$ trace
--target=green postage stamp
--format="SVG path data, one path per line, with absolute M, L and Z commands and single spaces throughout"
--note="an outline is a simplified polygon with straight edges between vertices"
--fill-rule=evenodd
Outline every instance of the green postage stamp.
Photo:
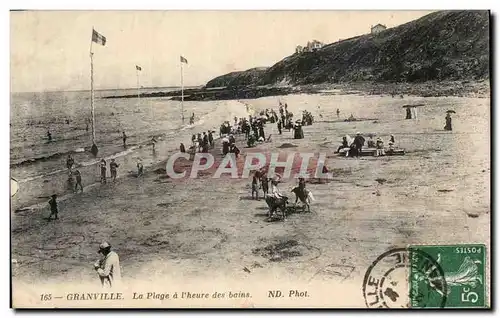
M 417 245 L 408 247 L 410 264 L 409 279 L 410 308 L 462 308 L 477 307 L 484 308 L 486 304 L 485 268 L 486 262 L 486 247 L 482 244 L 463 244 L 458 245 L 431 245 L 427 246 Z

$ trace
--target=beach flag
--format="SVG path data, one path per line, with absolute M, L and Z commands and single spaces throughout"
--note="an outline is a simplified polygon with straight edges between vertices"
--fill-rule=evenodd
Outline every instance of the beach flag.
M 141 71 L 142 71 L 142 68 L 140 66 L 136 65 L 136 70 Z
M 180 61 L 181 63 L 185 63 L 188 64 L 188 63 L 187 59 L 182 56 L 180 56 Z
M 93 29 L 92 32 L 92 41 L 94 42 L 102 45 L 105 46 L 106 42 L 106 37 L 105 37 Z

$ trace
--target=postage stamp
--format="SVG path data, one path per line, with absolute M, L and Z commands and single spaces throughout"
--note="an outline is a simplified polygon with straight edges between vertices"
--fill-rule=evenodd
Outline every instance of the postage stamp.
M 10 131 L 0 135 L 9 138 L 10 162 L 10 224 L 11 305 L 20 308 L 488 308 L 490 301 L 491 203 L 491 169 L 490 12 L 486 10 L 417 11 L 253 10 L 220 11 L 186 10 L 19 10 L 10 12 Z
M 486 260 L 485 245 L 479 244 L 457 245 L 423 245 L 392 249 L 379 256 L 370 266 L 366 272 L 363 282 L 363 294 L 366 306 L 370 308 L 452 308 L 485 307 L 485 264 Z
M 433 246 L 410 246 L 410 263 L 415 264 L 421 264 L 425 266 L 410 266 L 409 284 L 412 308 L 433 308 L 442 307 L 442 300 L 446 298 L 445 307 L 452 308 L 485 307 L 485 282 L 486 248 L 484 244 L 458 244 L 443 246 L 439 245 Z M 444 281 L 431 274 L 439 267 L 444 277 Z M 432 258 L 433 262 L 427 262 Z

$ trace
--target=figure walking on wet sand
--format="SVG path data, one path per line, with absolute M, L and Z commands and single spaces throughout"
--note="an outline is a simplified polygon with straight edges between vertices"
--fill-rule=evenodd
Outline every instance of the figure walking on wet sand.
M 152 139 L 151 144 L 152 142 L 152 150 L 153 154 L 155 152 L 155 148 L 157 141 L 153 135 Z
M 111 159 L 110 166 L 110 168 L 111 176 L 114 183 L 116 181 L 117 173 L 117 169 L 119 165 L 115 162 L 115 159 Z
M 340 115 L 340 110 L 337 108 L 336 112 L 337 116 L 338 119 Z
M 56 198 L 57 200 L 57 196 L 58 195 L 54 194 L 51 197 L 50 201 L 49 199 L 50 210 L 51 208 L 51 213 L 48 218 L 49 222 L 51 220 L 52 216 L 56 217 L 53 219 L 58 219 L 58 208 Z
M 143 174 L 143 165 L 141 161 L 139 160 L 137 163 L 137 168 L 138 170 L 137 177 L 141 177 Z
M 68 154 L 67 160 L 66 163 L 66 167 L 67 165 L 69 175 L 71 175 L 71 170 L 74 164 L 74 160 L 71 155 L 72 154 Z
M 50 143 L 52 140 L 52 133 L 51 135 L 50 130 L 48 130 L 47 133 L 47 138 Z
M 76 178 L 76 182 L 75 186 L 74 191 L 76 194 L 78 191 L 78 187 L 80 187 L 82 193 L 83 191 L 82 179 L 81 174 L 79 170 L 75 170 L 74 174 Z
M 123 147 L 126 148 L 126 144 L 127 136 L 124 131 L 122 133 Z

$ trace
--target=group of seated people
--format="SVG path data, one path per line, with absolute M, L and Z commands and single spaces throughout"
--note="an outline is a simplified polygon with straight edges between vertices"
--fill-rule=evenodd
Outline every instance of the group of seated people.
M 336 153 L 339 153 L 342 149 L 347 148 L 349 149 L 346 154 L 346 156 L 359 156 L 365 141 L 359 132 L 353 140 L 348 140 L 348 136 L 344 136 L 342 141 L 342 145 L 339 146 Z M 380 136 L 375 141 L 371 135 L 367 141 L 367 148 L 375 149 L 375 156 L 384 156 L 386 153 L 384 145 L 384 142 Z M 387 151 L 388 152 L 394 151 L 394 146 L 395 140 L 393 135 L 390 135 L 389 147 Z

